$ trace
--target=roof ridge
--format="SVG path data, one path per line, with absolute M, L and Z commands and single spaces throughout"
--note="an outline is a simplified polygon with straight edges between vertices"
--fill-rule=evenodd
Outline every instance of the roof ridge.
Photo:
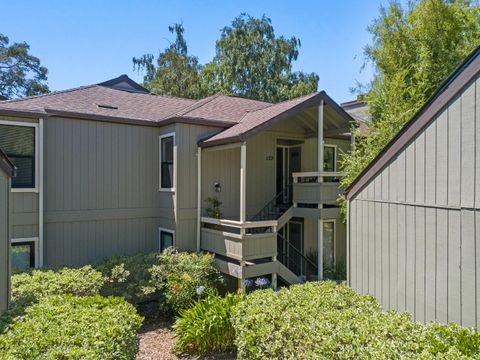
M 20 98 L 5 100 L 2 101 L 2 104 L 19 102 L 43 97 L 51 96 L 59 94 L 71 92 L 81 90 L 98 86 L 97 84 L 92 84 L 90 85 L 86 85 L 73 88 L 69 89 L 54 91 L 42 94 L 29 96 Z
M 171 115 L 175 115 L 180 116 L 186 115 L 189 112 L 199 108 L 209 103 L 222 95 L 221 93 L 217 93 L 215 94 L 210 96 L 199 100 L 174 114 Z
M 243 116 L 239 119 L 238 123 L 241 123 L 243 119 L 244 119 L 246 115 L 251 113 L 264 110 L 270 108 L 274 106 L 280 105 L 285 103 L 295 101 L 304 97 L 310 97 L 320 93 L 321 92 L 316 91 L 309 94 L 298 97 L 291 99 L 285 100 L 281 102 L 275 103 L 266 103 L 271 105 L 262 108 L 250 110 L 247 110 Z

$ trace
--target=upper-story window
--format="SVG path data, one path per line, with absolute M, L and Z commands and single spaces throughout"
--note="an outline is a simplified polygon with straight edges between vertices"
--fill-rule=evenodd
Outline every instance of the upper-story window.
M 324 145 L 324 168 L 323 170 L 327 172 L 335 172 L 337 167 L 336 165 L 337 157 L 337 147 L 333 145 Z
M 160 190 L 173 190 L 174 186 L 174 152 L 175 134 L 168 134 L 160 136 Z
M 30 126 L 4 125 L 0 123 L 0 147 L 14 164 L 17 169 L 17 175 L 12 180 L 12 189 L 36 189 L 36 127 Z

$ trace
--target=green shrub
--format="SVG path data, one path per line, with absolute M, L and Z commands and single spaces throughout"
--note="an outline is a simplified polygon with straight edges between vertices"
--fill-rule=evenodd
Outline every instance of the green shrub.
M 338 285 L 333 282 L 312 282 L 301 285 L 297 285 L 275 292 L 271 290 L 262 290 L 254 292 L 236 306 L 232 320 L 236 333 L 236 342 L 239 358 L 244 359 L 310 358 L 337 359 L 367 358 L 371 359 L 410 358 L 428 358 L 439 357 L 452 359 L 473 357 L 477 359 L 480 355 L 480 337 L 476 329 L 468 329 L 453 325 L 442 325 L 435 323 L 424 325 L 413 322 L 409 314 L 390 311 L 382 311 L 380 305 L 372 296 L 357 294 L 345 284 Z
M 100 290 L 104 283 L 104 279 L 101 273 L 95 270 L 90 266 L 85 266 L 81 268 L 63 268 L 55 270 L 49 269 L 37 269 L 27 272 L 16 274 L 12 276 L 12 283 L 11 306 L 13 314 L 19 313 L 27 306 L 36 302 L 40 299 L 46 296 L 53 295 L 70 294 L 80 296 L 86 296 L 99 294 Z
M 123 297 L 133 304 L 137 304 L 142 302 L 156 299 L 159 295 L 158 290 L 152 283 L 151 278 L 151 269 L 153 265 L 159 263 L 159 253 L 151 253 L 147 254 L 140 254 L 128 257 L 124 256 L 117 256 L 109 257 L 93 266 L 103 274 L 106 280 L 101 290 L 101 294 L 105 296 L 119 296 Z
M 193 307 L 186 310 L 180 310 L 180 315 L 173 326 L 177 340 L 175 346 L 175 350 L 180 353 L 193 352 L 203 354 L 211 352 L 227 352 L 235 349 L 234 341 L 235 339 L 235 333 L 231 321 L 231 314 L 234 306 L 242 300 L 242 296 L 234 294 L 227 294 L 225 297 L 211 296 L 196 302 Z
M 153 266 L 151 270 L 153 286 L 157 289 L 160 289 L 160 308 L 163 313 L 168 314 L 177 314 L 179 310 L 189 308 L 197 299 L 204 298 L 218 290 L 221 290 L 225 283 L 224 277 L 217 268 L 214 263 L 214 256 L 207 254 L 202 254 L 182 252 L 177 252 L 171 249 L 167 249 L 159 256 L 159 264 Z
M 138 316 L 134 307 L 121 298 L 104 298 L 100 296 L 78 297 L 70 295 L 51 296 L 40 299 L 38 303 L 26 308 L 24 316 L 20 316 L 15 319 L 6 332 L 0 335 L 0 353 L 3 359 L 119 359 L 134 359 L 138 348 L 136 332 L 141 326 L 142 318 Z

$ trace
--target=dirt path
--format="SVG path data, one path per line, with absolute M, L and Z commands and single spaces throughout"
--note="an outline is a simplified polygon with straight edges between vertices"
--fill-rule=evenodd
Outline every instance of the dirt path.
M 170 323 L 158 322 L 159 323 L 148 324 L 144 325 L 139 335 L 140 340 L 139 349 L 136 360 L 175 360 L 179 359 L 188 360 L 198 360 L 196 359 L 212 360 L 221 359 L 225 360 L 236 359 L 235 355 L 230 354 L 228 355 L 224 355 L 204 357 L 192 356 L 183 356 L 179 357 L 171 352 L 174 344 L 174 334 Z

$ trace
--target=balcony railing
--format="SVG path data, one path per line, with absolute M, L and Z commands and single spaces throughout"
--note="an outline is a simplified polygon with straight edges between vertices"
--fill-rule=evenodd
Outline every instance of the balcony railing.
M 240 261 L 244 261 L 277 256 L 277 238 L 276 233 L 277 221 L 256 221 L 242 222 L 231 220 L 202 217 L 201 220 L 203 224 L 201 231 L 201 248 L 210 252 Z M 261 233 L 248 230 L 262 229 Z
M 294 204 L 328 204 L 335 205 L 338 197 L 342 192 L 339 186 L 339 180 L 343 173 L 337 172 L 298 172 L 293 174 L 294 183 L 293 186 L 293 200 Z

